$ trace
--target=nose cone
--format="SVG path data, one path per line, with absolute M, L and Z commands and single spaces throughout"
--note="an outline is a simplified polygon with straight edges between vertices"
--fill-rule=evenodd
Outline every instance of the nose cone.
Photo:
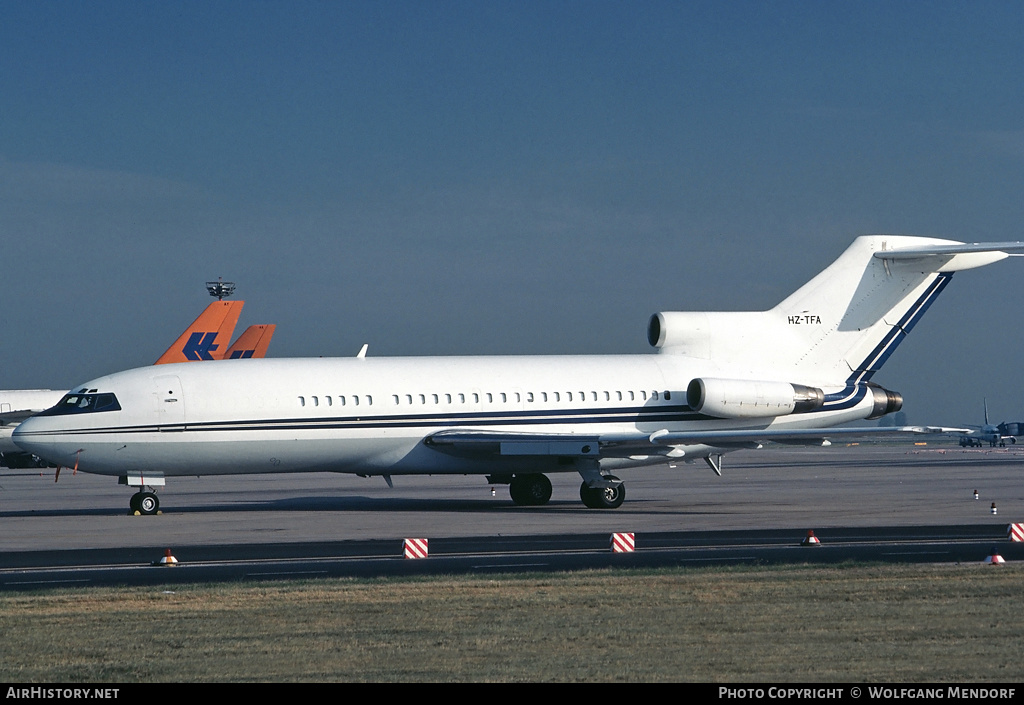
M 54 462 L 51 456 L 54 451 L 54 442 L 57 438 L 56 432 L 45 417 L 30 417 L 24 421 L 13 430 L 12 439 L 15 445 L 23 451 L 34 454 L 46 460 Z

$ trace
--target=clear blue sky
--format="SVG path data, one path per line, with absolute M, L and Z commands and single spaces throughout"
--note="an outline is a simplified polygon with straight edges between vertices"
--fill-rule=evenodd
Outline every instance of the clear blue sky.
M 1024 239 L 1024 79 L 1024 5 L 1012 2 L 444 2 L 11 2 L 0 25 L 0 243 L 4 277 L 0 339 L 0 388 L 61 387 L 153 361 L 208 302 L 203 283 L 219 276 L 235 281 L 246 307 L 240 324 L 277 323 L 273 356 L 353 355 L 367 342 L 371 355 L 646 352 L 645 321 L 656 310 L 768 309 L 838 255 L 860 233 L 921 234 L 969 241 Z M 985 395 L 995 420 L 1024 420 L 1021 315 L 1024 261 L 1014 260 L 959 275 L 875 380 L 904 394 L 910 422 L 979 423 Z

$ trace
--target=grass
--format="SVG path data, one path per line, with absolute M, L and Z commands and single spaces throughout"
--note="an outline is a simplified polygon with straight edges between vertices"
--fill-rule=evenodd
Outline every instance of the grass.
M 1021 571 L 1017 566 L 852 566 L 602 571 L 545 575 L 327 581 L 174 587 L 173 592 L 156 589 L 92 589 L 0 594 L 0 679 L 12 682 L 65 682 L 496 681 L 971 682 L 1013 682 L 1024 677 L 1024 648 L 1019 610 Z

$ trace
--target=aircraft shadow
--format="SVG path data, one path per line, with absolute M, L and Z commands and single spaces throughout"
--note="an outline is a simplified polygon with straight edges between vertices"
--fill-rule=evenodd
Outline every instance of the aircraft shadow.
M 422 498 L 381 498 L 361 496 L 321 496 L 314 496 L 234 502 L 223 502 L 199 505 L 175 502 L 174 498 L 162 498 L 161 514 L 202 514 L 260 512 L 328 512 L 349 513 L 378 512 L 393 513 L 407 512 L 424 513 L 487 513 L 546 514 L 570 512 L 596 512 L 600 510 L 587 510 L 579 500 L 552 500 L 542 507 L 516 506 L 511 501 L 466 499 Z M 53 509 L 0 511 L 0 518 L 63 517 L 105 517 L 121 515 L 130 516 L 128 508 L 116 507 L 85 508 L 67 507 Z M 620 516 L 630 513 L 628 504 L 609 512 Z M 638 508 L 647 502 L 638 499 L 631 502 Z

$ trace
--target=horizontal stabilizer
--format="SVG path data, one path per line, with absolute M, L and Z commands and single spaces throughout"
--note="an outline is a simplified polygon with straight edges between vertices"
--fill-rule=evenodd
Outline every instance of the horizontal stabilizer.
M 1014 242 L 986 243 L 961 243 L 908 247 L 899 247 L 874 253 L 875 257 L 881 259 L 912 259 L 963 254 L 994 253 L 1001 253 L 1008 256 L 1024 256 L 1024 242 Z

